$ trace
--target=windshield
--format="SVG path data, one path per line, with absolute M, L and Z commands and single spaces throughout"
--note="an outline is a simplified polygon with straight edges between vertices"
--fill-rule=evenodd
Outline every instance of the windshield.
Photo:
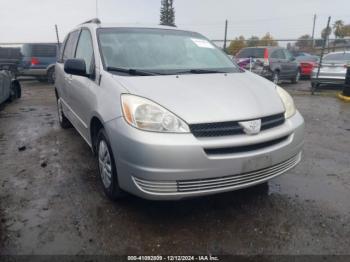
M 324 60 L 327 61 L 327 60 L 330 61 L 337 61 L 337 60 L 341 61 L 345 61 L 350 60 L 350 53 L 331 53 L 333 54 L 329 54 L 324 57 Z
M 207 70 L 208 73 L 221 72 L 238 72 L 239 70 L 231 60 L 227 56 L 204 37 L 196 33 L 176 30 L 154 29 L 126 28 L 102 28 L 98 30 L 98 38 L 104 66 L 107 70 L 116 68 L 140 70 L 164 74 L 186 73 L 196 72 L 192 70 Z
M 247 49 L 242 49 L 236 56 L 236 58 L 251 58 L 249 57 L 256 58 L 263 58 L 264 56 L 264 54 L 265 48 L 245 48 Z

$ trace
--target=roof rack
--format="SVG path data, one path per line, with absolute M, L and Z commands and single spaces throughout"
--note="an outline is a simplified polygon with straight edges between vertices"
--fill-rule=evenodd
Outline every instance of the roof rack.
M 99 18 L 94 18 L 92 19 L 82 23 L 83 24 L 93 23 L 97 24 L 101 24 L 101 22 Z

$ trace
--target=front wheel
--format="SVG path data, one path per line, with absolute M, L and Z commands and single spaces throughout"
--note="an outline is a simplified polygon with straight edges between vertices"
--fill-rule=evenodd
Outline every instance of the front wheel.
M 21 88 L 19 84 L 13 83 L 12 82 L 10 89 L 10 94 L 8 100 L 10 102 L 14 101 L 16 99 L 21 97 Z
M 97 153 L 99 172 L 105 194 L 112 200 L 116 200 L 121 198 L 125 196 L 125 193 L 120 189 L 118 181 L 118 177 L 113 155 L 109 141 L 106 132 L 102 127 L 99 132 L 97 136 Z
M 47 76 L 48 83 L 53 84 L 54 84 L 55 80 L 55 70 L 54 68 L 50 68 L 48 71 Z
M 62 105 L 62 101 L 59 97 L 57 100 L 57 104 L 58 116 L 60 126 L 64 129 L 67 129 L 71 127 L 72 126 L 70 122 L 66 117 L 63 111 Z
M 311 82 L 311 87 L 315 89 L 319 87 L 320 84 L 315 82 Z
M 280 80 L 279 76 L 279 72 L 278 71 L 274 71 L 273 75 L 272 76 L 272 82 L 277 85 L 278 84 Z
M 300 75 L 300 70 L 298 70 L 296 75 L 293 77 L 291 81 L 293 84 L 297 84 L 299 82 L 301 74 Z

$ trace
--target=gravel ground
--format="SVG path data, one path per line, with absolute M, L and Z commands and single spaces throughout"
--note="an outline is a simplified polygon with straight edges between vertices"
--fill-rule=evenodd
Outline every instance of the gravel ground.
M 297 106 L 306 119 L 306 133 L 303 159 L 300 165 L 285 175 L 271 181 L 267 185 L 219 195 L 176 202 L 153 202 L 131 197 L 119 202 L 113 203 L 104 196 L 97 174 L 97 165 L 87 145 L 74 129 L 62 130 L 58 125 L 53 87 L 33 81 L 23 82 L 23 97 L 0 110 L 0 253 L 7 254 L 198 254 L 350 254 L 350 237 L 350 104 L 343 103 L 331 93 L 323 91 L 313 96 L 308 95 L 309 82 L 304 81 L 297 85 L 284 85 L 287 89 L 292 91 Z

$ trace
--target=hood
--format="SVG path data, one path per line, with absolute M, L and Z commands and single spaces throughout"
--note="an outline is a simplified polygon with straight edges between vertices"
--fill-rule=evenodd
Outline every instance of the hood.
M 284 112 L 284 107 L 280 98 L 275 89 L 275 85 L 271 82 L 259 76 L 249 72 L 242 73 L 216 74 L 205 74 L 157 76 L 147 76 L 127 77 L 114 75 L 114 78 L 119 82 L 132 94 L 147 98 L 159 104 L 172 112 L 190 124 L 244 120 L 255 119 Z

